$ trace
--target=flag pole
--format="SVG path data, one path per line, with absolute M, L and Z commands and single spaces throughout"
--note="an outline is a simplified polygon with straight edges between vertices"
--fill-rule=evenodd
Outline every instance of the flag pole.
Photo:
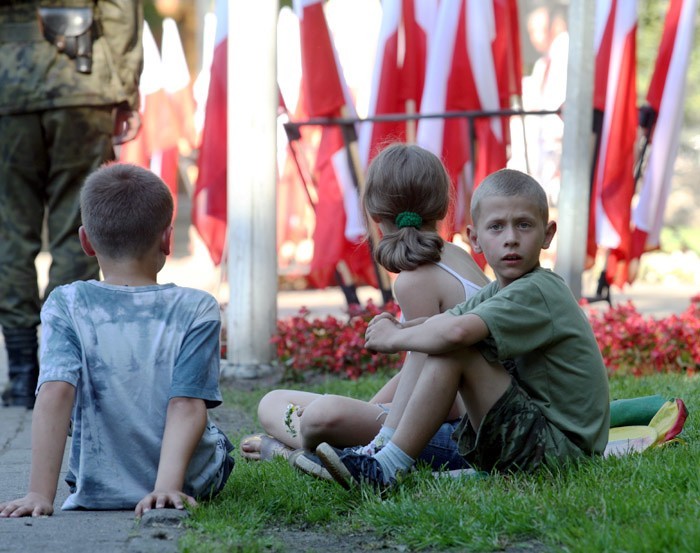
M 565 103 L 562 166 L 562 184 L 560 198 L 556 270 L 565 280 L 576 298 L 581 298 L 582 278 L 585 255 L 585 238 L 587 234 L 587 210 L 581 207 L 589 205 L 588 161 L 590 157 L 590 137 L 593 97 L 594 6 L 590 0 L 570 0 L 568 20 L 578 22 L 570 28 L 569 53 L 567 75 L 567 90 Z
M 276 33 L 278 10 L 278 1 L 254 3 L 243 0 L 230 0 L 228 18 L 227 161 L 228 266 L 230 299 L 227 309 L 227 362 L 222 373 L 238 378 L 253 378 L 274 370 L 271 363 L 276 352 L 270 338 L 276 333 L 277 313 L 276 185 L 276 131 L 279 100 L 276 79 Z M 251 87 L 246 84 L 254 81 L 257 86 Z
M 635 187 L 641 176 L 648 147 L 651 141 L 654 126 L 658 115 L 654 109 L 650 105 L 646 104 L 639 109 L 639 125 L 642 130 L 641 144 L 635 166 L 634 174 Z

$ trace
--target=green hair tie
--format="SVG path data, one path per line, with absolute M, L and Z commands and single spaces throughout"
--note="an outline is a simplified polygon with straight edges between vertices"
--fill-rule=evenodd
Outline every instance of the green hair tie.
M 409 211 L 405 211 L 398 214 L 395 220 L 395 222 L 398 228 L 411 227 L 420 228 L 423 222 L 422 217 L 418 214 L 414 212 Z

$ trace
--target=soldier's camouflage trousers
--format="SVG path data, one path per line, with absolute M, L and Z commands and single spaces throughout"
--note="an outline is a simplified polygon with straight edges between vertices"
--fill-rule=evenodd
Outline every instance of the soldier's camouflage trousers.
M 7 328 L 24 328 L 38 325 L 41 302 L 37 282 L 35 259 L 41 250 L 43 221 L 46 215 L 49 251 L 52 257 L 45 298 L 55 286 L 78 280 L 98 277 L 98 266 L 94 257 L 88 257 L 81 249 L 78 234 L 80 224 L 79 193 L 86 176 L 105 162 L 114 158 L 112 143 L 113 124 L 111 107 L 81 107 L 49 110 L 35 113 L 0 116 L 0 326 Z

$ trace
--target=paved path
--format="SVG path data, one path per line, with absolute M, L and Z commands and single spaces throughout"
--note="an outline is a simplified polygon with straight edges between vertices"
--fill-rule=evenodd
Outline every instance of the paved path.
M 67 487 L 61 479 L 55 504 L 55 514 L 49 517 L 10 519 L 0 519 L 0 552 L 28 553 L 65 550 L 74 553 L 114 552 L 143 553 L 177 552 L 177 537 L 181 531 L 181 513 L 170 510 L 163 512 L 152 512 L 144 516 L 140 524 L 136 523 L 132 511 L 60 511 L 60 505 L 67 496 Z M 31 443 L 31 412 L 23 408 L 0 408 L 0 495 L 3 500 L 24 496 L 28 484 Z

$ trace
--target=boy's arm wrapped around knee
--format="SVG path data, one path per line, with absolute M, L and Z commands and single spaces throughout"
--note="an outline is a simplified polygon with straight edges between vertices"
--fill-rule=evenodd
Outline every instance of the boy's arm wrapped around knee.
M 384 318 L 377 318 L 373 319 L 367 329 L 365 336 L 366 341 L 365 346 L 369 350 L 388 353 L 403 351 L 415 351 L 433 355 L 446 353 L 461 348 L 471 346 L 488 337 L 489 333 L 488 328 L 481 318 L 473 314 L 455 315 L 448 313 L 443 313 L 429 318 L 423 322 L 412 326 L 402 325 L 394 319 Z

